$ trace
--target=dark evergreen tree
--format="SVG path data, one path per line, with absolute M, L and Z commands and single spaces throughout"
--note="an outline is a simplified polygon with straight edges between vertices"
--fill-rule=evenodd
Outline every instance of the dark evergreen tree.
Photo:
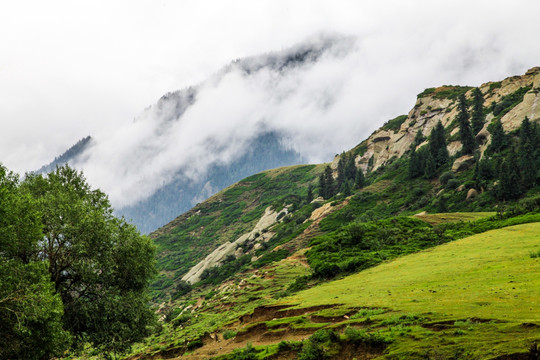
M 351 156 L 348 156 L 345 168 L 345 178 L 348 180 L 353 180 L 354 182 L 357 172 L 354 156 L 350 155 Z
M 464 94 L 459 97 L 458 112 L 459 110 L 457 118 L 459 127 L 460 141 L 461 139 L 462 147 L 461 154 L 472 154 L 475 148 L 475 140 L 472 132 L 467 109 L 467 105 L 466 100 Z
M 320 174 L 319 178 L 318 193 L 321 198 L 322 196 L 324 200 L 325 199 L 327 198 L 327 192 L 326 194 L 327 188 L 324 173 L 324 172 Z
M 500 120 L 496 119 L 488 126 L 488 130 L 491 134 L 491 142 L 487 150 L 489 154 L 499 154 L 503 149 L 507 147 L 508 143 L 507 135 L 505 133 Z
M 536 134 L 533 133 L 533 129 L 529 120 L 526 116 L 521 125 L 520 129 L 518 153 L 518 162 L 519 172 L 521 176 L 521 186 L 524 191 L 529 189 L 536 184 L 536 180 L 537 172 L 535 154 L 536 150 L 535 143 Z
M 349 180 L 345 180 L 340 189 L 340 191 L 343 197 L 347 197 L 351 195 L 351 189 L 350 182 Z
M 342 153 L 338 162 L 337 172 L 336 185 L 336 189 L 340 189 L 342 185 L 345 181 L 346 180 L 345 175 L 345 165 L 346 160 L 345 157 L 346 157 L 345 153 Z
M 436 170 L 436 165 L 435 160 L 432 155 L 428 150 L 427 155 L 425 160 L 424 173 L 424 178 L 428 179 L 432 179 L 436 174 L 437 168 Z
M 358 189 L 360 189 L 364 187 L 365 185 L 365 177 L 362 169 L 360 168 L 359 168 L 356 175 L 355 182 L 355 187 Z
M 499 182 L 497 190 L 497 197 L 502 200 L 510 200 L 517 199 L 521 195 L 519 169 L 517 165 L 517 158 L 514 150 L 512 148 L 507 157 L 503 160 L 500 171 L 499 178 Z
M 446 142 L 445 135 L 444 125 L 439 121 L 432 131 L 430 135 L 429 142 L 429 150 L 435 162 L 436 170 L 443 166 L 447 164 L 449 160 L 449 155 Z
M 471 124 L 473 135 L 476 135 L 483 128 L 484 124 L 484 105 L 483 107 L 484 99 L 482 93 L 478 87 L 473 90 L 473 108 L 471 116 Z
M 313 185 L 310 183 L 308 186 L 307 194 L 306 198 L 306 202 L 309 203 L 311 203 L 313 200 Z
M 324 180 L 325 188 L 323 198 L 328 199 L 334 196 L 336 191 L 336 188 L 332 170 L 330 166 L 326 166 L 324 173 Z

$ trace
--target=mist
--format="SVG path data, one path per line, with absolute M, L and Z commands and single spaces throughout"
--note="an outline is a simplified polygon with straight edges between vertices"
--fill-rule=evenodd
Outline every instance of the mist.
M 254 136 L 270 129 L 284 134 L 284 143 L 312 162 L 329 162 L 336 153 L 352 148 L 389 119 L 408 112 L 414 105 L 416 95 L 426 88 L 447 84 L 475 86 L 525 72 L 528 68 L 540 65 L 540 48 L 533 39 L 540 29 L 536 16 L 540 4 L 534 0 L 465 2 L 402 1 L 315 1 L 209 2 L 151 2 L 143 0 L 116 4 L 109 9 L 107 3 L 96 1 L 92 6 L 61 2 L 31 7 L 14 4 L 0 12 L 0 30 L 7 35 L 0 58 L 0 162 L 19 173 L 39 168 L 84 136 L 92 135 L 94 144 L 75 165 L 84 171 L 91 183 L 108 193 L 115 207 L 124 207 L 143 199 L 180 174 L 196 182 L 212 164 L 226 164 L 239 157 Z M 307 61 L 280 69 L 270 64 L 278 57 L 304 46 L 325 50 Z

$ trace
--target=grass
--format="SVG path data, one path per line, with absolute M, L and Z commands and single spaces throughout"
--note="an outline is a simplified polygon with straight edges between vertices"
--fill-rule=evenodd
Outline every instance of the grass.
M 531 258 L 529 254 L 538 250 L 540 223 L 531 223 L 509 227 L 480 234 L 397 259 L 354 275 L 300 292 L 281 301 L 290 304 L 299 304 L 303 307 L 332 304 L 345 308 L 363 307 L 392 309 L 388 314 L 389 319 L 395 318 L 396 314 L 416 314 L 424 319 L 425 323 L 451 321 L 451 331 L 436 332 L 414 324 L 407 329 L 406 335 L 396 340 L 389 349 L 389 353 L 404 358 L 427 351 L 438 343 L 444 353 L 450 354 L 460 349 L 471 354 L 495 354 L 519 351 L 526 351 L 532 340 L 540 340 L 540 302 L 540 258 Z M 472 324 L 465 328 L 462 323 L 468 320 Z M 400 333 L 391 327 L 385 330 Z M 537 324 L 528 326 L 523 324 Z
M 414 217 L 418 218 L 432 225 L 437 225 L 445 223 L 454 223 L 462 221 L 473 221 L 484 218 L 487 218 L 496 214 L 495 212 L 457 212 L 453 213 L 443 213 L 431 214 L 415 215 Z

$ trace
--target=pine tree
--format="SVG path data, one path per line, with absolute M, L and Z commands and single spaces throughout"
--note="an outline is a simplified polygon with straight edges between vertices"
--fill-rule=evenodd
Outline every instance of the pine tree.
M 525 117 L 521 124 L 520 131 L 518 153 L 518 162 L 519 172 L 521 176 L 521 186 L 523 190 L 527 190 L 534 186 L 536 182 L 536 177 L 537 173 L 535 157 L 534 156 L 536 150 L 534 146 L 535 138 L 529 119 Z
M 328 199 L 334 196 L 336 191 L 336 187 L 334 181 L 332 170 L 330 166 L 326 166 L 324 173 L 325 191 L 326 196 L 323 198 Z
M 488 129 L 491 134 L 491 142 L 487 150 L 491 154 L 497 154 L 505 148 L 508 144 L 508 140 L 501 123 L 500 120 L 495 120 L 489 125 Z
M 473 135 L 476 135 L 483 128 L 484 124 L 484 105 L 483 107 L 484 99 L 482 93 L 478 87 L 473 90 L 473 110 L 471 116 L 471 124 Z
M 475 148 L 475 141 L 472 132 L 468 114 L 466 100 L 463 93 L 459 98 L 459 102 L 458 109 L 459 113 L 457 118 L 459 127 L 460 139 L 462 143 L 462 147 L 461 154 L 472 154 Z
M 521 190 L 519 184 L 520 182 L 519 169 L 517 165 L 517 158 L 514 150 L 512 148 L 507 157 L 503 160 L 499 176 L 499 183 L 497 191 L 497 195 L 499 199 L 504 200 L 510 200 L 517 199 L 521 194 Z
M 439 121 L 432 131 L 430 135 L 429 144 L 429 149 L 432 156 L 435 162 L 436 170 L 445 165 L 446 165 L 449 160 L 449 155 L 446 142 L 445 135 L 444 125 Z
M 360 168 L 359 168 L 356 175 L 355 182 L 355 187 L 358 189 L 362 189 L 365 185 L 365 177 L 362 169 Z
M 306 199 L 306 201 L 308 204 L 312 202 L 313 200 L 313 185 L 310 183 L 308 186 L 307 194 Z
M 436 174 L 436 165 L 435 160 L 432 155 L 431 152 L 427 152 L 427 153 L 424 170 L 424 178 L 428 179 L 432 179 Z
M 418 130 L 412 143 L 410 149 L 412 151 L 416 150 L 416 147 L 422 143 L 425 139 L 425 138 L 421 130 Z
M 324 173 L 321 173 L 319 177 L 319 183 L 318 190 L 319 196 L 325 199 L 327 198 L 326 188 L 327 189 Z
M 345 178 L 348 180 L 352 180 L 354 181 L 356 176 L 357 170 L 356 168 L 354 156 L 350 155 L 352 156 L 348 156 L 348 157 L 345 168 Z
M 337 170 L 337 189 L 340 189 L 342 185 L 345 181 L 345 161 L 346 161 L 345 157 L 345 153 L 342 153 L 339 160 Z

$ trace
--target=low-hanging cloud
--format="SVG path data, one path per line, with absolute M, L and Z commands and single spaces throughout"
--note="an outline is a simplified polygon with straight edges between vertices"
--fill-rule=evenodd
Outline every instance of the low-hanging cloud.
M 227 163 L 238 157 L 253 137 L 264 131 L 275 130 L 287 136 L 286 143 L 312 162 L 329 161 L 334 154 L 356 145 L 388 119 L 407 112 L 413 106 L 416 94 L 425 88 L 445 84 L 475 85 L 520 73 L 540 64 L 540 48 L 533 39 L 540 29 L 537 19 L 540 3 L 534 0 L 437 2 L 422 0 L 405 2 L 396 0 L 382 1 L 244 1 L 205 3 L 163 3 L 163 8 L 144 0 L 114 6 L 94 32 L 88 27 L 95 22 L 85 14 L 100 14 L 102 3 L 66 16 L 59 12 L 54 15 L 71 21 L 59 21 L 37 28 L 47 17 L 41 15 L 49 10 L 49 4 L 36 16 L 28 16 L 28 26 L 19 26 L 8 10 L 0 13 L 0 29 L 5 34 L 23 34 L 18 38 L 8 37 L 0 62 L 0 116 L 3 125 L 0 134 L 0 161 L 18 172 L 36 169 L 83 136 L 92 135 L 95 142 L 78 164 L 92 183 L 109 193 L 115 207 L 124 206 L 142 199 L 177 176 L 199 179 L 211 164 Z M 307 38 L 308 45 L 316 48 L 327 42 L 325 50 L 304 63 L 280 68 L 279 59 L 287 50 L 240 60 L 232 63 L 203 82 L 204 74 L 217 69 L 231 59 L 302 43 Z M 163 99 L 130 122 L 129 118 L 159 94 L 189 85 L 194 87 L 170 94 Z M 36 33 L 42 45 L 30 47 Z M 74 10 L 67 1 L 60 9 Z M 141 95 L 146 87 L 152 91 Z

